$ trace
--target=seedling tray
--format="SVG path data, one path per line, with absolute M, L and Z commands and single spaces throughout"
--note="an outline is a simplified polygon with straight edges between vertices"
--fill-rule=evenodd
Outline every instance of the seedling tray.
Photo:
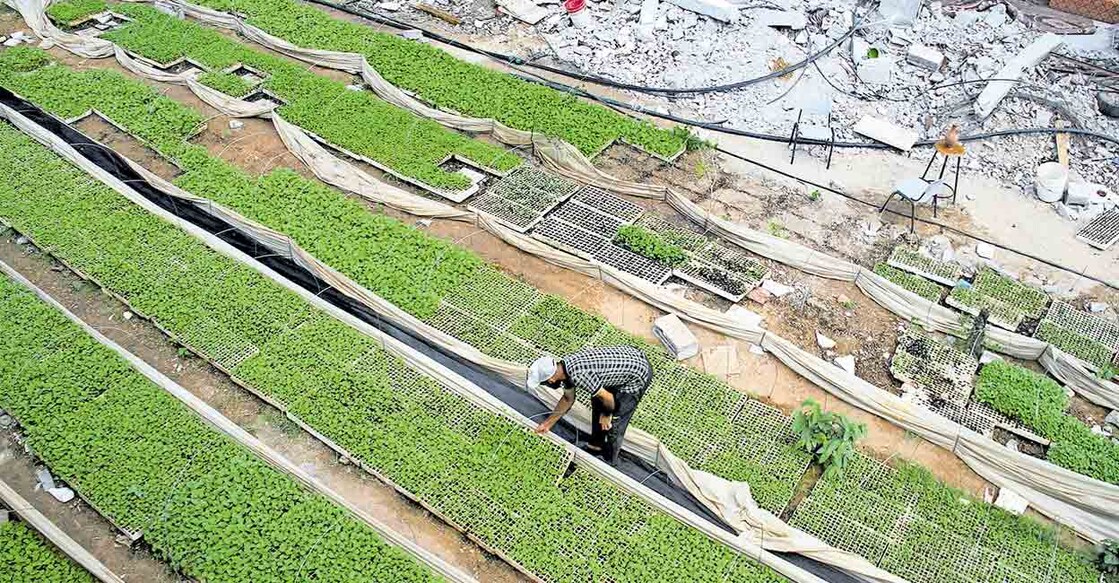
M 607 239 L 612 239 L 621 225 L 623 224 L 621 220 L 611 215 L 604 214 L 590 207 L 575 201 L 568 201 L 557 208 L 550 216 L 576 226 Z
M 977 293 L 1000 301 L 1023 313 L 1025 317 L 1036 320 L 1042 317 L 1049 302 L 1049 298 L 1043 291 L 1012 279 L 989 268 L 984 268 L 979 273 L 974 281 L 973 288 Z
M 978 368 L 978 361 L 970 355 L 938 342 L 935 339 L 909 326 L 899 336 L 896 350 L 890 364 L 891 374 L 900 381 L 913 383 L 917 388 L 928 392 L 932 397 L 951 402 L 962 407 L 966 406 L 973 387 L 975 373 Z
M 1094 219 L 1076 234 L 1076 238 L 1100 250 L 1105 250 L 1119 240 L 1119 212 L 1115 209 L 1110 209 Z
M 592 259 L 604 247 L 610 244 L 608 240 L 600 236 L 558 219 L 553 215 L 546 218 L 537 225 L 532 232 L 532 236 L 562 250 L 585 259 Z
M 606 244 L 595 256 L 596 260 L 604 264 L 630 273 L 640 278 L 658 285 L 663 284 L 673 272 L 668 266 L 638 254 L 629 251 L 613 244 Z
M 726 270 L 732 273 L 741 281 L 749 283 L 751 289 L 760 283 L 767 275 L 768 269 L 765 265 L 755 260 L 747 253 L 724 246 L 715 241 L 695 254 L 699 259 L 712 265 Z
M 697 260 L 693 258 L 673 269 L 672 274 L 696 286 L 709 291 L 734 303 L 738 302 L 752 289 L 757 286 L 757 282 L 751 282 L 739 277 L 734 273 L 728 271 Z
M 587 186 L 580 189 L 572 199 L 604 213 L 615 217 L 623 223 L 633 223 L 644 211 L 640 206 L 593 186 Z
M 1104 345 L 1114 350 L 1119 349 L 1119 325 L 1111 321 L 1099 317 L 1087 312 L 1078 310 L 1068 303 L 1060 301 L 1053 301 L 1044 319 L 1065 329 Z
M 636 224 L 660 235 L 667 241 L 680 247 L 686 251 L 695 253 L 707 246 L 710 242 L 704 235 L 676 225 L 653 213 L 645 213 L 637 220 Z
M 953 288 L 945 299 L 945 303 L 972 316 L 978 316 L 985 308 L 988 312 L 988 322 L 999 327 L 1012 331 L 1016 331 L 1026 316 L 1022 311 L 993 297 L 983 295 L 973 288 L 958 286 Z
M 468 207 L 469 210 L 487 215 L 518 232 L 527 232 L 543 215 L 530 208 L 497 195 L 488 192 L 476 198 Z
M 914 249 L 898 245 L 893 251 L 887 262 L 888 265 L 904 271 L 925 277 L 929 279 L 952 287 L 960 279 L 961 267 L 953 262 L 942 262 L 924 256 Z

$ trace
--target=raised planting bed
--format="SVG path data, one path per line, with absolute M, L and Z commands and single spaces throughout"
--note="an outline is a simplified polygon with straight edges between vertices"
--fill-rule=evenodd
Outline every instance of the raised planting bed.
M 1119 484 L 1119 445 L 1106 436 L 1098 435 L 1076 417 L 1066 413 L 1069 401 L 1063 387 L 1045 376 L 1012 364 L 996 361 L 983 366 L 978 377 L 975 394 L 976 399 L 1019 421 L 1031 430 L 1051 441 L 1046 457 L 1053 463 L 1094 478 L 1114 484 Z
M 566 199 L 578 188 L 577 184 L 546 172 L 529 168 L 521 168 L 497 182 L 469 205 L 469 209 L 489 215 L 517 231 L 526 232 L 550 211 Z
M 939 483 L 924 469 L 903 462 L 897 470 L 858 454 L 841 475 L 819 480 L 792 516 L 791 523 L 842 549 L 859 552 L 883 568 L 913 583 L 1094 583 L 1099 575 L 1084 556 L 1059 545 L 1060 536 L 1029 518 L 1015 516 Z
M 148 545 L 187 578 L 212 581 L 287 580 L 349 581 L 360 573 L 378 572 L 395 581 L 436 581 L 436 577 L 409 555 L 386 544 L 372 529 L 325 498 L 308 491 L 202 421 L 197 416 L 63 316 L 8 279 L 0 277 L 0 333 L 6 341 L 0 345 L 4 374 L 0 376 L 0 406 L 20 422 L 29 447 L 61 478 L 87 498 L 113 522 L 141 527 Z M 87 577 L 53 579 L 42 553 L 14 558 L 37 564 L 27 581 L 84 581 Z M 56 568 L 55 573 L 73 573 L 75 568 Z
M 199 78 L 203 83 L 240 99 L 258 86 L 278 96 L 284 103 L 279 112 L 287 120 L 355 158 L 366 161 L 418 186 L 457 201 L 474 186 L 473 180 L 461 173 L 446 171 L 439 166 L 447 160 L 454 159 L 500 174 L 521 164 L 521 159 L 505 150 L 458 133 L 385 102 L 368 92 L 347 90 L 345 83 L 316 74 L 305 65 L 258 50 L 193 22 L 175 18 L 146 5 L 123 4 L 118 9 L 132 19 L 130 23 L 104 37 L 132 52 L 157 63 L 168 63 L 186 57 L 209 69 Z
M 644 211 L 643 207 L 594 186 L 584 186 L 573 196 L 573 200 L 577 201 L 606 214 L 614 216 L 623 223 L 631 223 L 639 217 Z
M 938 303 L 943 295 L 943 288 L 924 277 L 913 275 L 884 263 L 879 263 L 874 266 L 874 272 L 892 282 L 934 303 Z
M 313 309 L 292 294 L 247 267 L 218 255 L 170 224 L 159 221 L 73 169 L 45 149 L 11 129 L 0 126 L 0 174 L 29 161 L 41 172 L 0 185 L 0 219 L 14 223 L 44 249 L 94 274 L 118 296 L 147 306 L 137 311 L 176 335 L 200 314 L 208 314 L 253 340 L 260 352 L 230 370 L 236 382 L 280 407 L 293 419 L 363 467 L 376 473 L 505 559 L 546 581 L 589 580 L 639 581 L 637 571 L 619 567 L 632 556 L 646 557 L 640 571 L 662 580 L 685 580 L 694 572 L 726 573 L 742 582 L 782 581 L 780 576 L 660 512 L 654 517 L 655 529 L 632 524 L 633 536 L 620 542 L 601 525 L 600 506 L 582 507 L 581 497 L 568 498 L 560 486 L 571 454 L 512 421 L 478 407 L 379 349 L 379 342 Z M 182 505 L 204 510 L 207 522 L 223 504 L 241 504 L 262 486 L 204 463 L 206 473 L 197 490 L 183 489 Z M 224 565 L 280 566 L 274 545 L 259 545 L 237 555 L 215 553 L 216 543 L 200 554 Z M 129 401 L 124 409 L 112 409 L 113 417 L 151 428 L 173 428 L 179 436 L 184 423 L 150 418 L 132 410 L 158 411 L 148 403 Z M 198 451 L 208 459 L 221 451 L 204 443 L 173 444 L 169 452 L 153 451 L 142 458 L 146 467 L 152 459 L 180 460 Z M 145 537 L 159 537 L 166 527 L 185 541 L 202 526 L 186 519 L 147 527 Z M 605 570 L 561 558 L 586 555 L 589 543 L 605 552 Z M 321 548 L 336 566 L 343 551 L 358 553 L 367 560 L 379 556 L 365 545 L 355 544 L 340 551 L 329 545 Z M 55 426 L 72 431 L 77 420 L 58 415 L 58 403 L 41 408 Z M 284 519 L 252 520 L 250 528 L 269 533 L 273 525 L 289 525 Z M 157 505 L 168 498 L 157 491 L 150 497 L 129 500 L 130 504 Z M 133 266 L 175 264 L 173 277 Z M 301 530 L 294 553 L 306 557 L 299 544 L 313 544 L 319 538 Z M 129 440 L 126 445 L 144 448 L 162 446 L 161 440 Z M 129 468 L 113 467 L 113 480 L 128 479 Z M 34 390 L 37 385 L 19 377 L 13 387 Z M 612 500 L 622 496 L 618 488 L 603 480 Z M 65 451 L 88 455 L 88 449 L 72 444 Z M 540 308 L 537 316 L 555 315 L 556 308 Z M 252 576 L 198 578 L 243 581 Z M 301 580 L 301 576 L 279 576 L 269 580 Z M 104 387 L 111 383 L 83 383 L 81 387 Z M 388 575 L 388 580 L 410 581 L 410 577 Z M 186 346 L 204 357 L 205 347 Z M 386 571 L 369 567 L 361 573 Z M 216 502 L 201 496 L 212 492 Z M 18 337 L 7 331 L 0 338 Z
M 475 117 L 495 119 L 514 128 L 563 138 L 587 155 L 597 152 L 614 140 L 621 139 L 664 158 L 671 158 L 682 150 L 690 137 L 684 129 L 662 130 L 648 123 L 578 99 L 568 94 L 518 79 L 510 75 L 465 62 L 429 44 L 407 40 L 342 18 L 335 18 L 317 8 L 292 0 L 202 0 L 199 4 L 217 10 L 244 16 L 248 22 L 276 36 L 302 47 L 363 54 L 375 70 L 391 83 L 418 96 L 438 108 L 451 110 Z
M 9 583 L 38 583 L 47 582 L 70 583 L 95 583 L 96 579 L 35 531 L 22 522 L 9 521 L 0 523 L 0 578 Z
M 945 285 L 954 286 L 960 278 L 961 270 L 960 265 L 954 262 L 943 262 L 932 259 L 922 254 L 915 249 L 903 246 L 896 246 L 887 261 L 888 265 L 909 273 L 915 274 Z
M 900 381 L 910 383 L 920 390 L 927 392 L 930 397 L 951 402 L 959 406 L 966 406 L 972 390 L 973 378 L 979 362 L 972 356 L 940 342 L 911 324 L 899 334 L 897 346 L 890 362 L 890 373 Z

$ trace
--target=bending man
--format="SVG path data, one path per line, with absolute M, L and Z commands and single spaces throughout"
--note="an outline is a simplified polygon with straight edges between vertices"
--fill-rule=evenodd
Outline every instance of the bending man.
M 616 465 L 628 424 L 637 406 L 652 380 L 652 368 L 646 356 L 631 345 L 588 349 L 571 354 L 558 361 L 549 357 L 538 359 L 530 367 L 526 385 L 531 391 L 541 384 L 554 388 L 562 388 L 564 392 L 551 415 L 536 428 L 536 433 L 547 433 L 570 410 L 576 399 L 575 388 L 583 389 L 591 396 L 592 410 L 592 435 L 586 450 L 600 456 L 609 464 Z

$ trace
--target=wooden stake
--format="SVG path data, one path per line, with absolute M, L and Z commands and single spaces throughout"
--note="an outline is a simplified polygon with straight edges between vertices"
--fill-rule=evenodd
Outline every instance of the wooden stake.
M 457 25 L 461 24 L 461 19 L 454 15 L 448 12 L 425 3 L 418 3 L 413 6 L 417 9 L 424 12 L 441 19 L 453 25 Z
M 1067 168 L 1069 167 L 1069 135 L 1066 133 L 1057 133 L 1056 136 L 1057 151 L 1059 164 Z M 1056 128 L 1060 129 L 1069 127 L 1069 123 L 1062 119 L 1057 119 L 1054 124 Z

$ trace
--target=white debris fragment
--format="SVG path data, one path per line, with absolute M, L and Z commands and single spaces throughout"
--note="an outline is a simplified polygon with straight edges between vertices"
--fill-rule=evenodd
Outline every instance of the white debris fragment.
M 833 340 L 822 334 L 818 330 L 815 333 L 816 340 L 819 347 L 825 350 L 829 350 L 835 348 L 836 342 Z
M 933 71 L 937 71 L 944 65 L 945 57 L 942 53 L 932 48 L 922 44 L 914 43 L 909 46 L 906 59 L 910 63 Z
M 1100 198 L 1107 198 L 1108 194 L 1107 188 L 1100 184 L 1084 182 L 1070 182 L 1067 187 L 1067 192 L 1065 202 L 1068 205 L 1088 206 L 1093 200 Z
M 905 151 L 911 150 L 918 138 L 917 132 L 905 128 L 883 119 L 867 115 L 862 117 L 858 123 L 854 126 L 853 131 L 856 133 Z
M 761 287 L 775 297 L 781 297 L 793 291 L 792 287 L 774 281 L 770 279 L 764 279 Z
M 763 316 L 738 304 L 734 304 L 724 313 L 728 316 L 734 319 L 739 323 L 750 328 L 760 328 L 764 318 Z
M 807 23 L 807 18 L 803 12 L 788 10 L 756 9 L 749 12 L 755 24 L 762 26 L 766 26 L 776 28 L 789 28 L 795 30 L 801 30 L 805 28 Z
M 244 128 L 244 122 L 240 120 L 236 119 L 231 119 L 228 124 L 229 128 L 233 130 L 238 130 Z
M 1061 38 L 1055 34 L 1049 33 L 1038 38 L 1006 63 L 996 75 L 996 81 L 989 82 L 976 100 L 974 110 L 977 116 L 981 119 L 988 117 L 999 103 L 1006 96 L 1016 83 L 1009 79 L 1017 79 L 1022 76 L 1025 70 L 1035 66 L 1062 44 Z
M 922 4 L 921 0 L 882 0 L 878 7 L 878 11 L 884 21 L 892 25 L 897 26 L 909 26 L 913 25 L 918 15 L 918 12 Z
M 994 255 L 995 251 L 994 247 L 988 243 L 982 242 L 978 242 L 975 247 L 975 252 L 980 258 L 987 259 L 992 259 Z
M 75 495 L 74 491 L 67 487 L 56 487 L 46 490 L 50 495 L 60 502 L 65 503 L 69 502 L 74 499 Z
M 36 472 L 36 477 L 38 481 L 38 485 L 44 490 L 49 490 L 56 487 L 55 482 L 49 470 L 45 468 L 39 468 Z
M 416 29 L 407 29 L 399 33 L 400 37 L 411 40 L 419 40 L 423 38 L 423 31 Z
M 1090 302 L 1087 307 L 1090 312 L 1097 313 L 1101 313 L 1105 311 L 1109 308 L 1109 304 L 1102 302 Z
M 867 59 L 860 62 L 857 67 L 857 73 L 860 80 L 867 84 L 883 86 L 890 84 L 893 78 L 894 64 L 893 60 L 888 57 L 880 57 L 872 59 Z
M 1028 501 L 1024 498 L 1011 490 L 1007 488 L 1000 488 L 999 493 L 993 504 L 998 507 L 1017 515 L 1023 514 L 1028 506 Z
M 766 352 L 761 346 L 750 343 L 748 349 L 750 353 L 757 355 L 764 355 Z
M 738 8 L 725 0 L 667 0 L 671 3 L 685 10 L 708 16 L 724 22 L 736 22 L 739 17 L 739 13 Z
M 856 369 L 855 368 L 856 363 L 854 355 L 843 355 L 841 356 L 837 356 L 833 361 L 837 366 L 852 375 L 856 374 Z
M 134 314 L 130 311 L 124 311 L 122 315 L 122 316 L 124 320 L 129 321 L 132 319 L 133 315 Z
M 988 364 L 992 362 L 999 361 L 1003 360 L 1002 357 L 992 352 L 984 350 L 979 359 L 980 364 Z
M 698 340 L 684 324 L 676 314 L 670 314 L 656 319 L 653 325 L 653 333 L 677 360 L 683 360 L 695 356 L 699 350 Z

